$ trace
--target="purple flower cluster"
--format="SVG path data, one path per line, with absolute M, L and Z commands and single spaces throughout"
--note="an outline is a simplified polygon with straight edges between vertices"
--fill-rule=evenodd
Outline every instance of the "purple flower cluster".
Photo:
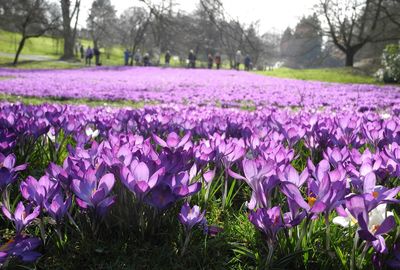
M 207 197 L 212 195 L 223 208 L 227 199 L 226 189 L 233 179 L 243 180 L 253 192 L 247 203 L 249 219 L 263 234 L 270 250 L 270 259 L 280 237 L 300 227 L 306 232 L 310 224 L 321 218 L 325 224 L 327 233 L 326 243 L 329 250 L 329 230 L 330 226 L 354 227 L 356 231 L 355 239 L 378 254 L 390 253 L 394 249 L 389 245 L 396 222 L 392 207 L 399 204 L 400 152 L 400 118 L 394 112 L 388 117 L 370 111 L 349 114 L 346 109 L 335 111 L 331 108 L 317 112 L 311 110 L 291 111 L 268 107 L 252 112 L 229 108 L 182 106 L 157 106 L 134 110 L 130 109 L 93 108 L 78 106 L 1 104 L 0 112 L 0 143 L 2 154 L 0 158 L 0 191 L 5 199 L 2 206 L 4 216 L 13 223 L 17 235 L 14 241 L 0 247 L 0 259 L 7 256 L 32 259 L 25 253 L 37 247 L 36 241 L 30 244 L 24 233 L 29 231 L 28 226 L 43 225 L 44 217 L 52 219 L 51 225 L 58 229 L 63 222 L 73 222 L 74 218 L 87 215 L 95 233 L 103 220 L 132 204 L 140 225 L 150 223 L 142 219 L 148 207 L 161 216 L 185 199 L 191 198 L 199 205 L 207 205 Z M 197 206 L 191 207 L 185 202 L 178 218 L 189 232 L 196 224 L 206 224 L 205 213 Z M 32 167 L 36 161 L 30 154 L 39 148 L 45 154 L 41 157 L 48 166 L 45 171 L 38 173 Z M 22 202 L 9 197 L 9 186 L 18 186 Z M 222 179 L 226 185 L 220 184 L 222 192 L 209 192 L 213 182 Z M 18 179 L 20 170 L 36 173 L 23 179 Z M 301 233 L 297 243 L 303 242 Z M 119 72 L 133 72 L 129 69 Z M 105 73 L 116 71 L 101 70 Z M 41 236 L 44 243 L 47 237 Z
M 220 71 L 175 69 L 147 68 L 120 68 L 81 69 L 77 70 L 18 70 L 0 69 L 0 75 L 14 78 L 0 81 L 0 91 L 9 94 L 27 96 L 66 98 L 85 98 L 90 99 L 113 100 L 127 99 L 137 102 L 153 102 L 182 104 L 186 103 L 199 105 L 208 104 L 220 104 L 225 107 L 234 107 L 246 104 L 261 106 L 270 105 L 287 107 L 300 106 L 318 108 L 325 107 L 357 109 L 361 111 L 367 110 L 391 108 L 394 104 L 399 104 L 399 88 L 392 86 L 348 85 L 274 78 L 248 73 L 225 70 Z

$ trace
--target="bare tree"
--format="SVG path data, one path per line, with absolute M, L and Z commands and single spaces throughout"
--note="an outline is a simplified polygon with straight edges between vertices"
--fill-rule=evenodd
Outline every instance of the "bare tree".
M 225 10 L 221 0 L 200 0 L 200 5 L 209 15 L 209 19 L 215 26 L 220 34 L 220 41 L 223 47 L 226 48 L 226 52 L 229 58 L 231 65 L 233 64 L 233 59 L 236 51 L 241 48 L 245 47 L 247 52 L 253 55 L 253 60 L 257 60 L 259 56 L 257 51 L 260 49 L 261 40 L 257 33 L 257 39 L 254 38 L 254 27 L 257 23 L 252 23 L 249 27 L 245 27 L 239 20 L 231 17 Z
M 173 0 L 161 0 L 156 3 L 150 0 L 138 0 L 141 2 L 148 8 L 149 12 L 152 16 L 151 27 L 151 31 L 153 38 L 154 46 L 157 51 L 159 57 L 161 52 L 161 51 L 165 50 L 168 46 L 169 41 L 169 37 L 168 33 L 172 30 L 171 29 L 173 14 L 173 9 L 176 5 Z
M 76 36 L 78 20 L 80 9 L 81 0 L 75 0 L 73 6 L 70 0 L 60 0 L 62 13 L 63 36 L 64 40 L 64 53 L 62 59 L 74 59 L 74 48 Z M 74 26 L 72 27 L 71 25 L 74 21 Z
M 331 37 L 332 41 L 338 49 L 342 51 L 346 56 L 345 66 L 353 66 L 356 53 L 367 43 L 381 41 L 391 39 L 396 39 L 396 37 L 382 37 L 385 31 L 376 31 L 382 18 L 384 0 L 320 0 L 319 7 L 323 15 L 328 26 L 326 34 Z
M 390 21 L 398 27 L 400 27 L 400 0 L 385 0 L 382 8 L 384 13 Z
M 134 52 L 143 44 L 146 32 L 150 24 L 152 15 L 145 9 L 141 7 L 131 7 L 123 12 L 118 20 L 117 27 L 120 34 L 120 43 L 127 48 L 130 48 L 131 51 Z M 131 58 L 131 65 L 133 65 L 133 58 Z
M 0 20 L 8 24 L 8 28 L 11 30 L 18 31 L 21 35 L 21 39 L 18 46 L 13 63 L 15 65 L 17 65 L 20 54 L 22 51 L 27 40 L 31 38 L 39 37 L 43 35 L 47 32 L 58 27 L 58 24 L 60 16 L 57 7 L 44 0 L 10 0 L 12 1 L 7 1 L 8 7 L 13 7 L 4 12 L 4 15 L 0 15 Z M 6 6 L 4 4 L 4 11 Z
M 116 21 L 117 21 L 115 8 L 111 4 L 110 0 L 95 0 L 92 4 L 89 16 L 87 20 L 88 28 L 93 41 L 94 47 L 98 47 L 100 42 L 103 44 L 112 43 L 115 32 Z

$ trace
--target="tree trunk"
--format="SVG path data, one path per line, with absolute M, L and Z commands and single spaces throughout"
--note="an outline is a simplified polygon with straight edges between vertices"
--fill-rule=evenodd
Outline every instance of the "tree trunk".
M 19 56 L 25 44 L 26 39 L 27 38 L 23 36 L 19 44 L 14 60 L 13 65 L 15 66 L 17 65 Z
M 346 51 L 346 59 L 345 66 L 348 67 L 353 67 L 354 63 L 354 59 L 355 53 L 352 51 Z
M 71 27 L 70 6 L 71 5 L 70 0 L 61 0 L 62 13 L 63 21 L 63 27 L 64 49 L 64 53 L 62 57 L 62 59 L 73 59 L 74 57 L 74 38 Z

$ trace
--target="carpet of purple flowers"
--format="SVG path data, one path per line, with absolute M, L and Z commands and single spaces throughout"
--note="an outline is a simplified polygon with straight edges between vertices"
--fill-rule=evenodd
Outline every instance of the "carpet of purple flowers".
M 0 230 L 0 267 L 51 269 L 370 269 L 396 269 L 400 267 L 399 187 L 400 171 L 400 111 L 395 105 L 400 96 L 399 88 L 358 85 L 344 85 L 274 79 L 232 71 L 150 69 L 114 69 L 59 71 L 17 71 L 1 70 L 0 75 L 16 77 L 0 82 L 0 91 L 17 95 L 158 101 L 163 104 L 138 109 L 92 108 L 82 105 L 65 105 L 47 104 L 36 106 L 6 103 L 0 104 L 0 187 L 1 199 Z M 252 112 L 235 108 L 243 100 L 254 102 L 256 109 Z M 216 107 L 217 103 L 228 104 L 226 108 Z

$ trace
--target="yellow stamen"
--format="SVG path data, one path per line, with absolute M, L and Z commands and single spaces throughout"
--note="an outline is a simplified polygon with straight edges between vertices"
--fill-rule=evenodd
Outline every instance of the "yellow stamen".
M 308 197 L 308 203 L 310 207 L 313 207 L 317 199 L 314 197 Z
M 373 225 L 371 230 L 374 234 L 380 227 L 380 225 Z
M 373 192 L 372 193 L 372 194 L 375 199 L 378 198 L 379 194 L 379 193 L 375 191 Z

